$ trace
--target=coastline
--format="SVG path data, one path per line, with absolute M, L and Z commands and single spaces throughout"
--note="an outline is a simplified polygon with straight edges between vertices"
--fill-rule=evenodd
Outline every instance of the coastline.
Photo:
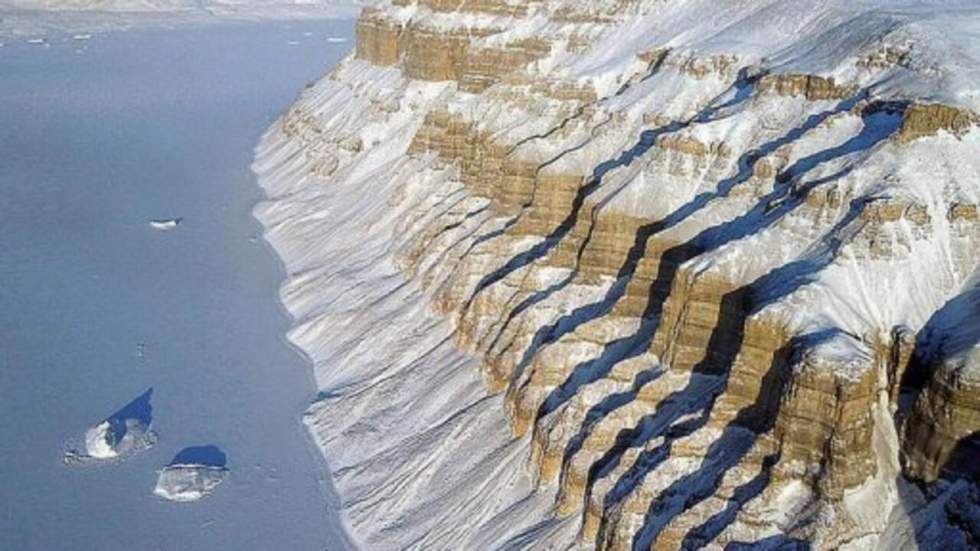
M 305 421 L 308 408 L 295 417 L 294 421 L 302 434 L 310 454 L 315 457 L 318 467 L 318 478 L 327 480 L 327 484 L 321 483 L 321 489 L 325 499 L 332 509 L 337 514 L 344 539 L 343 548 L 353 550 L 362 548 L 356 538 L 343 505 L 343 498 L 337 490 L 330 465 L 329 457 L 324 449 L 320 447 Z M 301 359 L 306 368 L 305 374 L 313 398 L 308 403 L 312 405 L 320 394 L 314 373 L 314 361 L 306 351 L 289 338 L 288 331 L 277 335 L 279 341 Z M 275 259 L 281 281 L 285 281 L 287 274 L 287 268 L 275 247 L 266 239 L 263 225 L 263 233 L 260 242 L 270 257 Z M 255 179 L 253 183 L 262 193 L 263 197 L 254 202 L 250 215 L 254 221 L 262 225 L 261 220 L 254 214 L 254 208 L 268 200 L 264 190 L 261 186 L 258 175 L 253 172 Z M 290 322 L 290 329 L 295 320 L 278 293 L 275 301 L 281 316 Z
M 328 480 L 328 491 L 324 492 L 324 496 L 338 515 L 344 538 L 344 549 L 362 549 L 352 529 L 350 521 L 343 506 L 343 499 L 337 490 L 326 451 L 318 445 L 317 441 L 304 420 L 308 410 L 301 412 L 295 419 L 296 425 L 300 428 L 310 454 L 316 457 L 319 470 L 318 475 Z M 314 373 L 314 360 L 304 349 L 289 338 L 288 332 L 293 326 L 295 319 L 283 299 L 281 293 L 277 293 L 275 302 L 282 317 L 290 322 L 286 332 L 278 335 L 279 341 L 300 358 L 307 368 L 305 374 L 313 398 L 310 404 L 314 403 L 320 391 Z M 265 226 L 255 211 L 261 205 L 269 200 L 266 189 L 262 186 L 261 177 L 254 167 L 250 166 L 254 179 L 252 183 L 262 195 L 253 205 L 249 212 L 252 219 L 262 227 L 261 244 L 271 258 L 275 259 L 280 280 L 284 282 L 288 276 L 288 269 L 275 246 L 268 240 Z M 262 146 L 271 130 L 279 122 L 278 118 L 270 128 L 263 132 L 255 147 L 256 151 Z

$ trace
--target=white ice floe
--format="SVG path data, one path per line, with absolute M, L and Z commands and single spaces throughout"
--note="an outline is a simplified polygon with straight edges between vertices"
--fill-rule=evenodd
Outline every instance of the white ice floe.
M 329 37 L 325 40 L 329 43 L 343 43 L 347 41 L 347 39 L 343 37 Z
M 164 231 L 169 231 L 175 229 L 179 225 L 183 218 L 172 218 L 170 219 L 156 219 L 149 222 L 150 226 L 157 230 Z
M 82 33 L 84 34 L 77 34 L 73 35 L 73 39 L 79 41 L 86 41 L 92 38 L 92 35 L 87 33 Z
M 154 494 L 170 501 L 183 502 L 196 501 L 210 494 L 226 477 L 229 471 L 224 467 L 208 465 L 192 464 L 188 465 L 178 464 L 166 466 L 160 473 L 157 484 L 154 490 Z

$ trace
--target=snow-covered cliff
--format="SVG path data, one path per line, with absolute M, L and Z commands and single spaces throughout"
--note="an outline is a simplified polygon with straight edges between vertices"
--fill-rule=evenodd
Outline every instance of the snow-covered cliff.
M 980 247 L 980 41 L 980 9 L 972 2 L 617 0 L 596 1 L 388 0 L 361 13 L 356 54 L 306 92 L 262 140 L 255 167 L 270 197 L 256 211 L 290 272 L 281 297 L 298 321 L 289 337 L 312 356 L 323 394 L 306 419 L 330 461 L 354 531 L 368 548 L 677 548 L 759 546 L 861 549 L 968 545 L 978 537 L 976 486 L 939 480 L 978 477 L 972 461 L 980 429 L 980 334 L 975 293 Z

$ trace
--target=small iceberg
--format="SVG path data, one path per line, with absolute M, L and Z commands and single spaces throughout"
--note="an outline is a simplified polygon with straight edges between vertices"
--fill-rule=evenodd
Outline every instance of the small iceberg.
M 153 492 L 159 497 L 176 502 L 189 502 L 196 501 L 210 494 L 227 476 L 228 470 L 224 468 L 202 465 L 171 465 L 166 467 L 160 472 L 157 484 Z
M 72 36 L 73 40 L 80 41 L 86 41 L 92 38 L 92 35 L 87 33 L 83 33 L 85 34 L 76 34 Z
M 26 43 L 40 45 L 45 44 L 45 40 L 42 38 L 30 38 L 32 39 L 27 39 Z
M 290 40 L 292 41 L 288 41 L 287 44 L 293 46 L 300 45 L 300 42 L 295 40 Z
M 343 37 L 328 37 L 325 42 L 332 43 L 342 43 L 347 41 L 347 39 Z
M 156 443 L 157 437 L 150 427 L 152 422 L 152 407 L 150 403 L 152 387 L 118 411 L 86 431 L 84 435 L 84 445 L 80 448 L 69 445 L 64 457 L 64 463 L 71 465 L 114 460 L 123 460 L 129 456 L 152 447 Z
M 226 455 L 215 445 L 189 447 L 179 452 L 170 463 L 160 471 L 157 484 L 153 491 L 155 495 L 168 500 L 178 502 L 189 502 L 196 501 L 208 495 L 227 477 L 229 472 L 226 466 Z
M 173 218 L 169 219 L 155 219 L 150 221 L 149 224 L 151 227 L 160 231 L 170 231 L 176 228 L 181 222 L 183 218 Z

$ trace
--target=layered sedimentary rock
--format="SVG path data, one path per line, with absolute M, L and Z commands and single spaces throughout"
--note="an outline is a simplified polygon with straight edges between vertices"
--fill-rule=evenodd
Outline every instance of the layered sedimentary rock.
M 920 365 L 912 365 L 907 377 L 910 381 L 909 386 L 918 390 L 903 426 L 903 443 L 906 453 L 906 474 L 921 481 L 932 482 L 941 476 L 980 479 L 980 441 L 977 429 L 980 419 L 980 343 L 977 336 L 980 319 L 977 313 L 980 302 L 980 287 L 974 275 L 951 300 L 933 314 L 921 340 Z
M 932 481 L 942 474 L 970 476 L 975 479 L 980 477 L 980 465 L 976 462 L 980 452 L 975 432 L 980 419 L 980 381 L 976 380 L 976 370 L 970 373 L 970 366 L 976 364 L 978 351 L 974 349 L 970 354 L 948 360 L 939 365 L 915 404 L 915 409 L 905 425 L 905 441 L 908 452 L 909 473 L 922 480 Z
M 368 547 L 581 547 L 658 549 L 808 546 L 819 549 L 870 549 L 895 545 L 967 545 L 977 536 L 939 501 L 967 511 L 980 423 L 978 388 L 980 311 L 974 290 L 980 250 L 980 143 L 974 75 L 980 64 L 969 33 L 980 12 L 966 3 L 947 14 L 912 5 L 886 12 L 872 4 L 733 3 L 650 1 L 398 1 L 364 10 L 354 55 L 309 91 L 269 133 L 256 165 L 271 198 L 258 212 L 291 272 L 283 297 L 299 322 L 291 337 L 313 357 L 324 393 L 307 418 L 333 465 L 356 531 Z M 363 247 L 345 249 L 331 240 L 344 233 L 363 236 Z M 952 490 L 932 491 L 937 479 L 967 479 Z

